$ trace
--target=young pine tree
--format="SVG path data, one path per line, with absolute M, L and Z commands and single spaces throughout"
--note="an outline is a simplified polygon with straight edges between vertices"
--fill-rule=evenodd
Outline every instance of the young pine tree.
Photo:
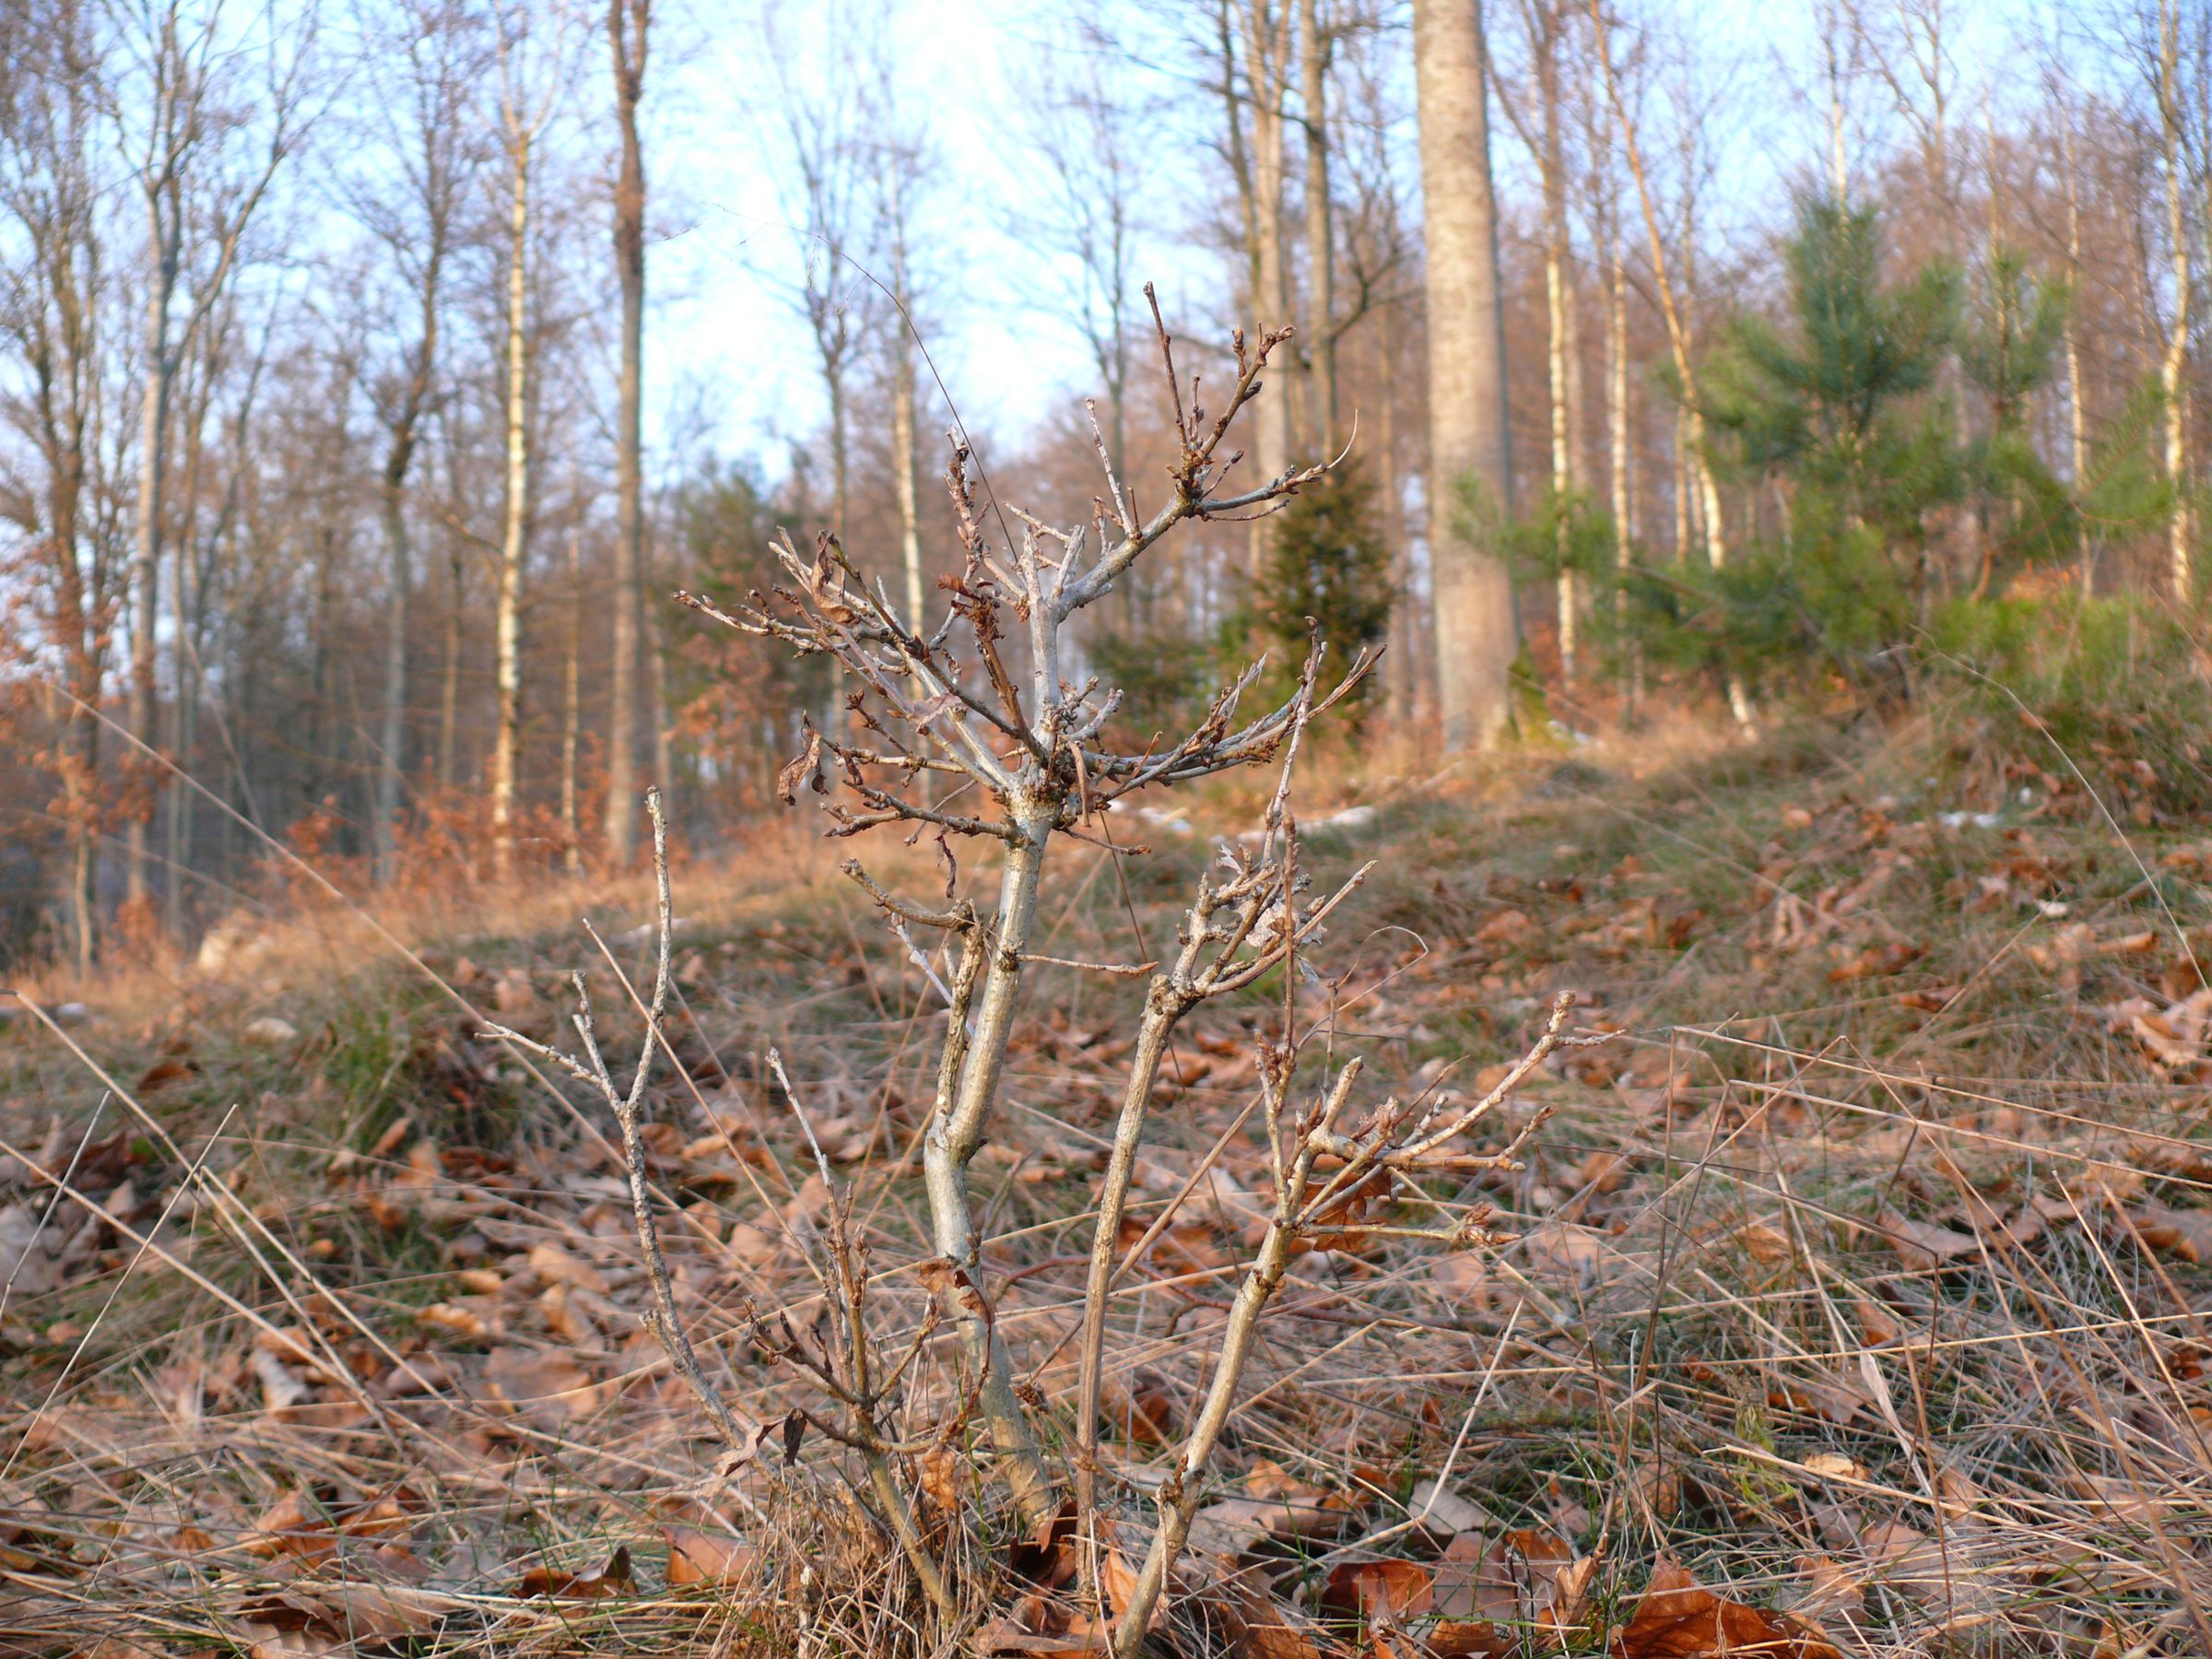
M 1354 458 L 1350 458 L 1316 483 L 1304 487 L 1275 518 L 1263 582 L 1254 596 L 1253 613 L 1270 653 L 1271 679 L 1292 685 L 1307 649 L 1309 618 L 1316 625 L 1335 661 L 1347 662 L 1360 651 L 1379 647 L 1387 633 L 1393 603 L 1390 552 L 1382 530 L 1376 489 Z
M 1785 486 L 1788 523 L 1779 539 L 1749 547 L 1725 569 L 1638 583 L 1655 653 L 1704 663 L 1754 682 L 1840 677 L 1865 697 L 1881 700 L 1909 688 L 1904 648 L 1926 619 L 1934 595 L 1933 529 L 1940 509 L 1959 500 L 1968 482 L 1950 413 L 1930 393 L 1955 327 L 1957 282 L 1949 268 L 1934 264 L 1900 284 L 1885 283 L 1879 230 L 1872 210 L 1810 195 L 1799 201 L 1794 231 L 1784 251 L 1789 311 L 1782 323 L 1739 316 L 1702 379 L 1708 423 L 1731 471 L 1761 486 L 1777 478 Z

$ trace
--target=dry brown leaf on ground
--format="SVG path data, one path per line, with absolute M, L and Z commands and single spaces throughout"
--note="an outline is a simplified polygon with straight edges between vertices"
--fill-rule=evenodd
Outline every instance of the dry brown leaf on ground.
M 1495 1524 L 1480 1505 L 1455 1491 L 1441 1487 L 1435 1479 L 1425 1479 L 1416 1484 L 1407 1503 L 1409 1518 L 1418 1524 L 1421 1531 L 1449 1546 L 1465 1535 L 1483 1533 Z
M 1952 1524 L 1939 1539 L 1900 1522 L 1894 1521 L 1869 1525 L 1860 1540 L 1881 1584 L 1907 1597 L 1943 1619 L 1947 1629 L 1983 1622 L 1995 1615 L 2005 1595 L 1997 1573 L 1989 1569 L 1984 1528 L 1976 1523 Z
M 1165 1377 L 1147 1369 L 1127 1381 L 1114 1375 L 1104 1380 L 1102 1402 L 1106 1417 L 1139 1442 L 1160 1447 L 1181 1438 L 1181 1410 Z
M 1008 1654 L 1056 1655 L 1100 1652 L 1099 1646 L 1089 1635 L 1044 1635 L 1029 1630 L 1010 1617 L 1000 1617 L 982 1625 L 970 1639 L 971 1650 L 982 1659 Z
M 1877 1230 L 1908 1265 L 1924 1270 L 1937 1268 L 1961 1258 L 1978 1258 L 1982 1248 L 1976 1237 L 1931 1222 L 1915 1220 L 1886 1208 L 1881 1212 L 1877 1224 Z
M 1784 1232 L 1765 1222 L 1752 1221 L 1737 1229 L 1735 1235 L 1736 1241 L 1755 1262 L 1770 1265 L 1792 1261 L 1795 1253 L 1792 1241 Z
M 1272 1598 L 1255 1595 L 1246 1613 L 1238 1651 L 1241 1659 L 1329 1659 L 1344 1651 L 1318 1626 L 1300 1613 Z
M 491 1326 L 483 1315 L 457 1302 L 438 1302 L 418 1309 L 415 1316 L 419 1323 L 442 1330 L 465 1341 L 484 1341 L 491 1335 Z
M 1417 1562 L 1397 1559 L 1384 1559 L 1368 1561 L 1341 1563 L 1330 1571 L 1324 1592 L 1324 1606 L 1369 1619 L 1386 1618 L 1400 1621 L 1427 1614 L 1433 1605 L 1434 1570 Z
M 1251 1498 L 1264 1506 L 1265 1525 L 1277 1537 L 1315 1537 L 1339 1533 L 1357 1506 L 1349 1497 L 1296 1478 L 1272 1459 L 1260 1459 L 1246 1477 L 1246 1489 Z
M 591 1414 L 602 1402 L 605 1385 L 596 1382 L 582 1362 L 567 1353 L 503 1347 L 487 1356 L 483 1378 L 496 1397 L 543 1426 L 553 1427 Z
M 1122 1550 L 1110 1545 L 1103 1552 L 1099 1563 L 1099 1583 L 1110 1607 L 1119 1612 L 1129 1607 L 1138 1588 L 1139 1573 Z M 1167 1598 L 1163 1596 L 1153 1607 L 1147 1625 L 1147 1630 L 1158 1630 L 1167 1618 Z
M 1235 1560 L 1276 1535 L 1276 1524 L 1286 1521 L 1289 1513 L 1280 1501 L 1242 1497 L 1221 1500 L 1194 1514 L 1189 1535 L 1191 1548 Z
M 1475 1621 L 1479 1614 L 1488 1618 L 1480 1597 L 1486 1552 L 1484 1539 L 1478 1532 L 1469 1531 L 1458 1534 L 1446 1544 L 1435 1567 L 1431 1591 L 1434 1610 L 1447 1620 Z
M 1864 1584 L 1858 1576 L 1830 1556 L 1814 1554 L 1800 1557 L 1795 1564 L 1807 1583 L 1788 1610 L 1795 1617 L 1815 1622 L 1830 1612 L 1841 1612 L 1848 1618 L 1864 1612 Z
M 670 1526 L 664 1529 L 669 1552 L 666 1583 L 672 1588 L 699 1584 L 729 1585 L 742 1582 L 752 1573 L 760 1559 L 758 1547 L 731 1535 L 716 1535 L 690 1527 Z
M 609 1280 L 601 1270 L 559 1246 L 548 1243 L 538 1243 L 530 1250 L 527 1260 L 531 1269 L 549 1285 L 562 1284 L 604 1295 L 610 1289 Z
M 1598 1272 L 1606 1263 L 1607 1254 L 1606 1235 L 1594 1230 L 1554 1219 L 1531 1230 L 1521 1241 L 1531 1266 L 1541 1265 L 1576 1277 Z
M 1841 1653 L 1807 1626 L 1790 1616 L 1725 1599 L 1698 1583 L 1693 1574 L 1663 1559 L 1627 1624 L 1612 1635 L 1612 1659 L 1720 1659 L 1724 1655 L 1759 1656 L 1762 1659 L 1842 1659 Z
M 0 1209 L 0 1281 L 10 1284 L 16 1296 L 42 1296 L 74 1277 L 80 1265 L 93 1254 L 99 1229 L 81 1224 L 76 1211 L 56 1210 L 50 1215 L 48 1206 L 25 1200 Z
M 1867 1479 L 1867 1470 L 1856 1461 L 1841 1453 L 1821 1452 L 1806 1454 L 1800 1465 L 1809 1472 L 1823 1478 L 1862 1482 Z
M 1487 1621 L 1445 1619 L 1433 1624 L 1425 1633 L 1426 1649 L 1438 1659 L 1503 1659 L 1521 1651 L 1520 1634 Z
M 1799 1411 L 1839 1426 L 1847 1426 L 1873 1403 L 1864 1387 L 1837 1373 L 1822 1373 L 1777 1379 L 1768 1389 L 1769 1406 Z
M 508 1594 L 519 1599 L 540 1597 L 555 1599 L 595 1600 L 636 1594 L 637 1588 L 628 1545 L 618 1547 L 603 1569 L 594 1573 L 582 1573 L 543 1566 L 529 1570 L 514 1584 Z
M 2212 1258 L 2212 1210 L 2176 1210 L 2147 1199 L 2121 1213 L 2127 1227 L 2146 1247 L 2195 1265 Z

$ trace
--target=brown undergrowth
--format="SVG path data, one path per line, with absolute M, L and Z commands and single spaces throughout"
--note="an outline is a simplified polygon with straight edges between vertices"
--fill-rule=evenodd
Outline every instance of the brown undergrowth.
M 1957 798 L 1940 743 L 1787 740 L 1644 768 L 1599 748 L 1488 786 L 1384 783 L 1308 806 L 1299 857 L 1324 885 L 1375 859 L 1300 982 L 1302 1067 L 1363 1057 L 1374 1093 L 1477 1095 L 1528 1047 L 1563 989 L 1594 1047 L 1562 1051 L 1512 1094 L 1488 1147 L 1528 1132 L 1518 1169 L 1421 1176 L 1291 1259 L 1150 1644 L 1162 1653 L 2052 1653 L 2212 1650 L 2206 1105 L 2212 1093 L 2206 836 L 2193 824 L 2058 809 L 2038 781 L 2011 779 L 2001 809 Z M 1092 1641 L 1073 1541 L 1005 1508 L 972 1424 L 911 1456 L 914 1512 L 959 1606 L 944 1618 L 877 1523 L 854 1454 L 817 1431 L 822 1392 L 785 1349 L 812 1331 L 831 1218 L 868 1249 L 869 1314 L 893 1351 L 933 1316 L 917 1159 L 943 1001 L 820 850 L 801 882 L 678 870 L 672 1051 L 645 1099 L 647 1167 L 677 1300 L 714 1383 L 757 1433 L 735 1456 L 637 1320 L 648 1301 L 614 1122 L 587 1091 L 480 1035 L 494 1021 L 551 1042 L 580 969 L 611 1052 L 634 1053 L 652 945 L 644 888 L 598 920 L 605 954 L 553 903 L 466 929 L 395 924 L 458 1001 L 356 926 L 342 953 L 296 941 L 102 994 L 50 1026 L 19 1010 L 6 1038 L 0 1626 L 20 1652 L 318 1653 L 429 1651 L 1076 1652 Z M 1105 1588 L 1134 1570 L 1170 1453 L 1187 1430 L 1274 1181 L 1253 1114 L 1280 977 L 1195 1010 L 1173 1037 L 1122 1230 L 1135 1260 L 1113 1291 L 1100 1452 Z M 1019 1384 L 1071 1452 L 1088 1222 L 1142 982 L 1044 967 L 1009 1051 L 999 1138 L 975 1167 L 990 1299 Z M 1255 822 L 1256 794 L 1225 784 L 1110 820 L 1147 859 L 1085 848 L 1045 893 L 1036 952 L 1074 961 L 1156 959 L 1217 841 Z M 1455 1254 L 1407 1235 L 1488 1212 L 1500 1246 Z M 870 848 L 870 870 L 926 891 L 924 857 Z

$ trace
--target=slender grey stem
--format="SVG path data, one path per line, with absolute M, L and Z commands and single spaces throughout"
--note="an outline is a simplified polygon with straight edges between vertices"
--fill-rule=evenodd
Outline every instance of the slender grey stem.
M 969 1165 L 979 1149 L 999 1083 L 1018 1003 L 1022 959 L 1033 926 L 1043 853 L 1057 803 L 1033 803 L 1013 818 L 1018 832 L 1008 843 L 998 912 L 992 931 L 971 1040 L 963 1032 L 957 1015 L 947 1041 L 964 1049 L 956 1088 L 941 1097 L 924 1138 L 924 1163 L 935 1243 L 938 1255 L 964 1269 L 980 1288 L 983 1278 L 968 1182 Z M 982 1377 L 980 1405 L 1017 1504 L 1032 1524 L 1048 1517 L 1054 1504 L 1053 1487 L 1023 1407 L 1013 1388 L 1010 1360 L 995 1324 L 982 1309 L 961 1308 L 958 1315 L 971 1363 Z

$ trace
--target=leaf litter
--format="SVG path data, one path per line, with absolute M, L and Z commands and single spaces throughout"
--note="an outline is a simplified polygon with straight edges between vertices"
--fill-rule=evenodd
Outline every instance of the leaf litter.
M 1409 1090 L 1475 1088 L 1562 982 L 1633 1038 L 1617 1056 L 1548 1065 L 1508 1106 L 1553 1113 L 1520 1173 L 1347 1203 L 1337 1235 L 1295 1260 L 1267 1355 L 1152 1640 L 1163 1652 L 1321 1654 L 1936 1653 L 1955 1642 L 2192 1652 L 2212 1589 L 2202 1453 L 2212 1422 L 2207 1000 L 2170 935 L 2088 877 L 2087 837 L 1911 822 L 1836 791 L 1795 819 L 1777 813 L 1745 854 L 1771 886 L 1731 893 L 1703 872 L 1617 847 L 1567 873 L 1423 853 L 1443 824 L 1396 830 L 1405 876 L 1376 911 L 1419 920 L 1422 945 L 1367 966 L 1388 989 L 1344 1016 Z M 883 1546 L 838 1523 L 839 1454 L 790 1423 L 806 1387 L 749 1349 L 743 1309 L 806 1310 L 806 1223 L 827 1203 L 751 1047 L 794 1035 L 778 992 L 819 995 L 823 1156 L 862 1187 L 887 1264 L 900 1261 L 905 1158 L 928 1098 L 903 1036 L 925 987 L 911 966 L 865 958 L 836 930 L 756 912 L 699 949 L 683 1079 L 656 1094 L 652 1156 L 678 1291 L 762 1432 L 757 1456 L 722 1455 L 637 1319 L 641 1279 L 619 1170 L 603 1141 L 571 1121 L 483 1137 L 465 1114 L 505 1097 L 497 1055 L 456 1025 L 426 1024 L 406 1065 L 426 1093 L 377 1133 L 316 1145 L 304 1106 L 252 1112 L 210 1142 L 211 1180 L 124 1135 L 81 1141 L 53 1112 L 72 1094 L 48 1075 L 35 1120 L 11 1124 L 0 1239 L 18 1446 L 5 1477 L 0 1623 L 47 1651 L 318 1653 L 562 1645 L 591 1619 L 618 1619 L 627 1642 L 687 1646 L 746 1608 L 844 1609 L 894 1592 Z M 1096 1573 L 1110 1611 L 1144 1548 L 1150 1509 L 1272 1173 L 1249 1136 L 1199 1165 L 1251 1090 L 1249 1030 L 1230 1020 L 1194 1032 L 1168 1138 L 1147 1147 L 1106 1402 L 1115 1513 Z M 992 1264 L 996 1320 L 1043 1398 L 1066 1394 L 1065 1231 L 1120 1076 L 1110 994 L 1072 980 L 1014 1044 L 1006 1158 L 994 1170 L 1011 1242 Z M 976 1653 L 1095 1652 L 1100 1634 L 1077 1539 L 1061 1533 L 974 1563 Z M 296 1039 L 160 1036 L 134 1073 L 166 1100 L 313 1044 L 314 1017 L 288 1006 Z M 1483 1202 L 1515 1241 L 1492 1262 L 1401 1246 L 1371 1224 Z M 940 1518 L 987 1500 L 986 1450 L 962 1441 L 915 1453 L 910 1479 Z M 1102 907 L 1063 919 L 1083 952 L 1106 955 L 1126 921 Z M 776 1536 L 802 1525 L 819 1545 L 815 1583 L 781 1576 Z M 1722 1022 L 1733 971 L 1778 1012 Z M 928 1292 L 893 1271 L 886 1294 L 917 1329 Z M 527 980 L 491 976 L 502 1010 L 531 1018 Z M 2024 943 L 2000 958 L 1989 936 L 2032 912 Z M 1713 976 L 1687 989 L 1674 969 L 1695 946 Z M 135 1295 L 101 1318 L 100 1300 L 128 1268 Z

